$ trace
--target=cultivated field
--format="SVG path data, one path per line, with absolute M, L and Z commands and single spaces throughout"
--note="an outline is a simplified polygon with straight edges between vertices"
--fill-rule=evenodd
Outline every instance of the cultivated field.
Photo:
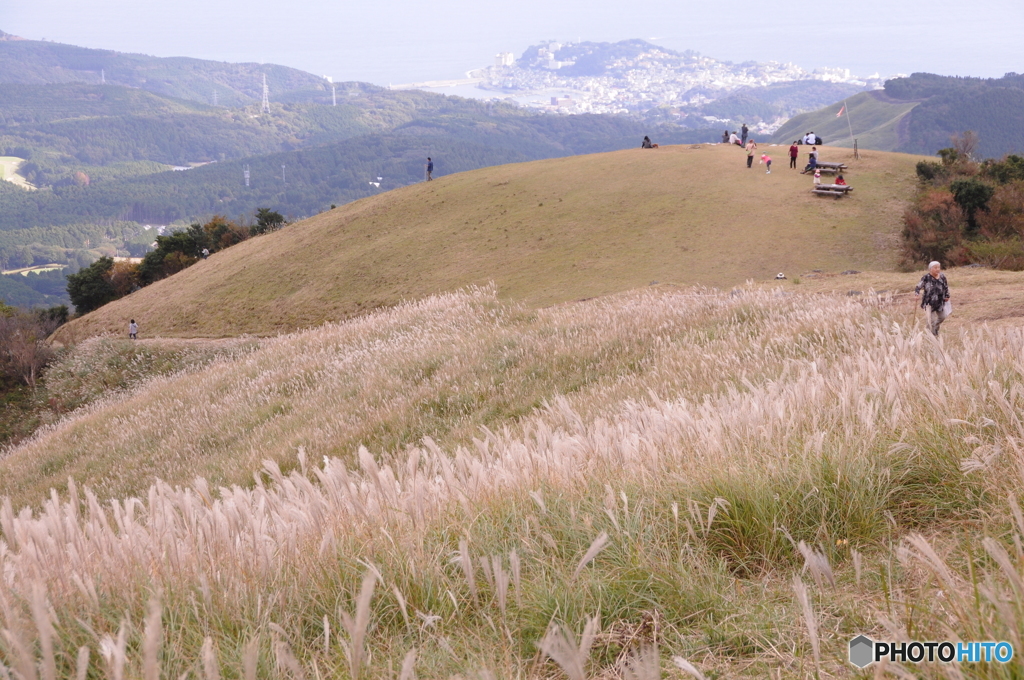
M 231 248 L 68 325 L 57 336 L 64 341 L 108 332 L 123 333 L 130 318 L 138 319 L 143 337 L 232 337 L 242 334 L 271 335 L 361 315 L 370 310 L 467 286 L 495 284 L 500 298 L 538 306 L 629 290 L 652 282 L 729 287 L 784 272 L 795 276 L 809 271 L 892 270 L 897 262 L 902 213 L 915 182 L 915 156 L 868 151 L 856 162 L 848 149 L 824 148 L 821 159 L 849 161 L 854 194 L 842 202 L 811 195 L 812 178 L 788 169 L 787 147 L 761 147 L 774 157 L 774 172 L 766 176 L 763 166 L 745 167 L 745 151 L 733 146 L 707 145 L 615 152 L 488 168 L 441 178 L 358 201 Z
M 355 319 L 242 346 L 88 405 L 0 460 L 0 482 L 19 499 L 0 510 L 0 660 L 23 678 L 96 677 L 488 678 L 685 677 L 728 678 L 883 677 L 884 672 L 856 676 L 845 660 L 847 641 L 859 632 L 882 638 L 1009 640 L 1022 650 L 1024 521 L 1016 500 L 1024 481 L 1021 328 L 950 323 L 939 342 L 923 332 L 908 304 L 887 295 L 791 294 L 802 286 L 846 285 L 784 281 L 782 289 L 721 291 L 659 287 L 536 310 L 504 301 L 489 288 L 436 296 Z M 1022 665 L 1015 664 L 888 669 L 898 677 L 1019 677 Z M 79 480 L 40 504 L 45 485 L 70 474 Z

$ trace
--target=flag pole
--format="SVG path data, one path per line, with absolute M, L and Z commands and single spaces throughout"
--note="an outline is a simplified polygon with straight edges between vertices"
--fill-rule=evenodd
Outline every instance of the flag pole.
M 850 135 L 851 143 L 853 142 L 852 123 L 850 121 L 849 108 L 845 99 L 844 101 L 844 107 L 846 111 Z

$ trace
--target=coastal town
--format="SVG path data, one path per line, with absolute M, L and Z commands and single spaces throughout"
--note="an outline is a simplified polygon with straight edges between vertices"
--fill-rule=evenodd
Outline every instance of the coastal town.
M 830 83 L 845 86 L 851 92 L 881 88 L 886 78 L 877 73 L 864 77 L 853 75 L 848 68 L 828 67 L 809 71 L 792 63 L 766 62 L 746 62 L 737 64 L 708 57 L 692 51 L 677 52 L 640 40 L 616 43 L 571 43 L 549 42 L 530 47 L 518 60 L 512 52 L 498 53 L 493 65 L 469 73 L 480 89 L 492 92 L 497 96 L 513 97 L 532 108 L 567 114 L 591 113 L 644 114 L 654 109 L 664 109 L 677 117 L 696 115 L 709 126 L 728 123 L 732 118 L 714 114 L 701 115 L 707 105 L 742 88 L 762 88 L 781 83 Z M 772 132 L 787 116 L 782 115 L 755 123 L 761 132 Z

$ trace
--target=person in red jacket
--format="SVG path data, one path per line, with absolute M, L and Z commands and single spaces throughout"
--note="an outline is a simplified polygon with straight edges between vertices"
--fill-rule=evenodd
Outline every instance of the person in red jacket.
M 789 168 L 793 169 L 797 168 L 797 160 L 799 152 L 799 149 L 796 142 L 794 142 L 789 149 L 790 164 Z

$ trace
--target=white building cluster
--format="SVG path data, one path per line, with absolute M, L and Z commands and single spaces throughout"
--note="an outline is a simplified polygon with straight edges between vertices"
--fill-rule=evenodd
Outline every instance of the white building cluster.
M 790 63 L 769 62 L 765 63 L 747 62 L 740 64 L 719 61 L 693 52 L 677 53 L 652 46 L 629 58 L 608 58 L 600 75 L 579 75 L 573 67 L 591 44 L 576 45 L 551 42 L 540 46 L 529 61 L 515 61 L 508 52 L 498 55 L 494 66 L 475 72 L 484 79 L 479 88 L 519 97 L 534 94 L 539 96 L 527 106 L 566 113 L 641 113 L 667 104 L 681 114 L 691 112 L 738 88 L 765 86 L 777 83 L 804 80 L 815 80 L 856 85 L 868 89 L 881 87 L 884 81 L 878 74 L 861 79 L 842 68 L 825 68 L 809 71 Z

